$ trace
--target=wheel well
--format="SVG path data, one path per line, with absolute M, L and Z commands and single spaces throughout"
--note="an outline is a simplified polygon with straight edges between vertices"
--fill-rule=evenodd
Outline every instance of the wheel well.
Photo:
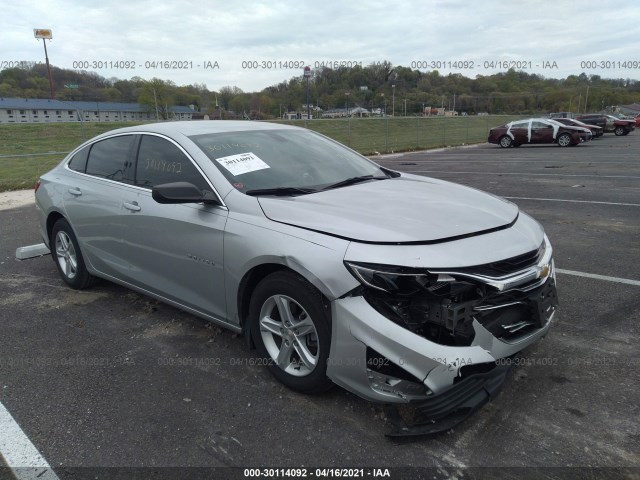
M 250 347 L 254 348 L 248 329 L 250 325 L 247 321 L 251 297 L 259 282 L 267 276 L 278 271 L 289 271 L 300 276 L 298 272 L 284 265 L 278 264 L 263 264 L 255 267 L 246 273 L 239 284 L 237 299 L 238 317 L 239 321 Z M 323 303 L 325 303 L 325 308 L 329 308 L 328 301 L 325 296 L 321 294 Z
M 54 224 L 60 219 L 65 217 L 58 212 L 53 212 L 48 216 L 47 220 L 46 225 L 47 234 L 49 242 L 49 245 L 51 245 L 51 237 L 52 231 Z
M 284 270 L 292 270 L 285 266 L 278 264 L 264 264 L 255 267 L 246 273 L 239 284 L 237 300 L 238 316 L 241 325 L 245 330 L 246 324 L 246 320 L 248 315 L 250 300 L 253 292 L 260 281 L 267 276 L 277 271 Z

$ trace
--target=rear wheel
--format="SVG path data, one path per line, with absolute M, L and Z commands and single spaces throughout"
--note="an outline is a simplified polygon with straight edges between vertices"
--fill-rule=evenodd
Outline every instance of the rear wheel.
M 326 377 L 326 372 L 331 340 L 331 323 L 329 311 L 320 292 L 303 278 L 293 272 L 283 271 L 271 274 L 260 282 L 253 293 L 250 303 L 249 314 L 252 338 L 261 357 L 272 375 L 289 388 L 306 393 L 319 393 L 327 390 L 334 384 Z
M 557 142 L 559 146 L 564 147 L 570 146 L 572 142 L 571 137 L 568 133 L 563 133 L 558 136 Z
M 53 226 L 51 237 L 52 248 L 52 257 L 55 263 L 59 273 L 65 282 L 73 289 L 83 289 L 88 287 L 94 282 L 94 277 L 90 275 L 85 266 L 77 240 L 68 222 L 64 219 L 59 219 Z
M 508 148 L 512 146 L 513 144 L 513 140 L 508 135 L 504 135 L 506 136 L 501 137 L 500 142 L 500 146 L 503 148 Z

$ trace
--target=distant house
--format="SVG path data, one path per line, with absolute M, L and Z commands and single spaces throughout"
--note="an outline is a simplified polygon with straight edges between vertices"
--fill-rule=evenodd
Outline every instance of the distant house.
M 330 118 L 353 117 L 357 117 L 370 116 L 371 112 L 363 107 L 357 106 L 347 108 L 341 108 L 329 109 L 322 113 L 322 118 Z
M 289 120 L 303 119 L 304 120 L 310 119 L 314 118 L 312 113 L 309 117 L 308 115 L 305 110 L 305 112 L 286 112 L 282 115 L 282 119 Z
M 7 98 L 0 98 L 0 123 L 33 123 L 76 122 L 82 121 L 93 122 L 118 122 L 156 120 L 155 112 L 148 112 L 146 108 L 136 103 L 68 101 L 41 99 Z M 175 106 L 170 108 L 170 120 L 191 120 L 195 111 L 185 106 Z

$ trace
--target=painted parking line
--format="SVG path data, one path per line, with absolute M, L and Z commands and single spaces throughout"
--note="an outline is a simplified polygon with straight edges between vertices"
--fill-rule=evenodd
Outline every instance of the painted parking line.
M 626 206 L 640 207 L 640 204 L 630 203 L 618 203 L 614 202 L 594 201 L 581 200 L 559 199 L 540 198 L 528 197 L 520 197 L 506 196 L 502 196 L 502 198 L 510 199 L 522 200 L 545 201 L 565 202 L 576 203 L 601 204 L 607 205 Z
M 467 171 L 454 171 L 432 170 L 413 170 L 406 173 L 441 173 L 462 174 L 485 175 L 509 175 L 532 176 L 555 176 L 578 177 L 603 178 L 621 178 L 638 179 L 640 176 L 616 175 L 602 175 L 580 174 L 545 173 L 512 172 L 489 172 Z
M 596 279 L 625 284 L 637 286 L 640 286 L 640 281 L 636 280 L 601 275 L 562 269 L 556 268 L 556 272 L 558 273 L 583 277 Z
M 2 403 L 0 403 L 0 454 L 7 466 L 11 469 L 14 476 L 19 480 L 59 480 L 59 478 L 51 468 L 48 463 L 32 443 Z

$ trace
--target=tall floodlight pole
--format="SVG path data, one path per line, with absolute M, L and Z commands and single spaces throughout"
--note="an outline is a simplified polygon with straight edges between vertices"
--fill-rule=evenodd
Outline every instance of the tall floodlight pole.
M 47 68 L 49 85 L 50 87 L 50 99 L 54 99 L 54 92 L 51 72 L 46 45 L 46 39 L 52 40 L 52 30 L 48 29 L 34 29 L 34 37 L 37 39 L 42 39 L 44 47 L 46 64 Z
M 395 84 L 392 84 L 392 116 L 395 116 Z
M 304 69 L 304 77 L 306 78 L 307 88 L 306 102 L 307 104 L 307 120 L 311 118 L 310 115 L 310 82 L 311 70 L 309 66 L 305 66 Z

